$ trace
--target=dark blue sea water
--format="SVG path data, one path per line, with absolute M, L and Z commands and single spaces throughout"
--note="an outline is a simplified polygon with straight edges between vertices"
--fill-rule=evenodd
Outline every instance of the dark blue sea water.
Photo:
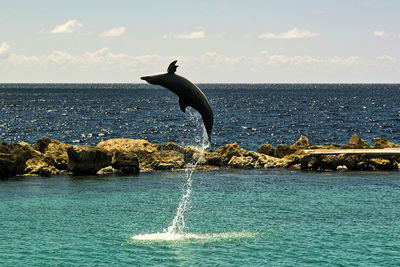
M 275 145 L 282 143 L 291 144 L 302 135 L 307 136 L 313 144 L 322 144 L 328 142 L 343 144 L 347 143 L 352 134 L 358 134 L 371 144 L 374 137 L 381 136 L 400 143 L 400 85 L 380 84 L 202 84 L 198 85 L 208 97 L 215 114 L 215 122 L 212 138 L 212 148 L 236 141 L 244 148 L 255 149 L 261 144 L 268 143 Z M 142 138 L 155 143 L 171 141 L 181 144 L 191 143 L 201 130 L 199 126 L 201 121 L 194 110 L 189 115 L 180 111 L 177 96 L 164 88 L 141 84 L 0 84 L 0 140 L 8 142 L 25 141 L 32 144 L 38 139 L 45 136 L 69 143 L 94 145 L 103 140 L 113 138 Z
M 142 173 L 137 176 L 78 177 L 63 175 L 48 178 L 34 177 L 18 177 L 0 181 L 0 266 L 398 266 L 400 262 L 400 172 L 304 172 L 293 170 L 232 170 L 196 171 L 192 174 L 183 172 L 164 172 Z M 354 132 L 372 144 L 373 137 L 382 136 L 400 144 L 400 85 L 225 85 L 203 84 L 201 88 L 209 98 L 215 114 L 215 123 L 212 139 L 212 148 L 237 140 L 244 148 L 253 149 L 264 143 L 292 143 L 301 135 L 306 135 L 312 143 L 321 144 L 327 142 L 346 143 Z M 143 138 L 159 145 L 169 140 L 184 145 L 200 143 L 201 131 L 201 118 L 193 111 L 185 114 L 181 112 L 175 95 L 164 89 L 147 85 L 95 84 L 87 85 L 75 84 L 23 84 L 1 84 L 0 89 L 0 141 L 13 142 L 26 141 L 32 144 L 40 137 L 47 136 L 67 143 L 96 145 L 101 140 L 113 138 Z M 171 225 L 189 187 L 187 209 L 181 213 L 185 226 L 181 232 L 171 234 L 165 230 Z

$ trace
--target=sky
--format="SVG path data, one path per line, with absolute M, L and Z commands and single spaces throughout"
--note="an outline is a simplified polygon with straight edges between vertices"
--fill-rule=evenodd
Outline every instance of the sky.
M 179 66 L 177 73 L 186 77 L 196 83 L 400 83 L 400 0 L 283 0 L 269 1 L 249 0 L 245 1 L 227 0 L 149 0 L 143 1 L 101 0 L 69 1 L 39 0 L 0 0 L 0 83 L 60 82 L 75 83 L 141 83 L 140 77 L 148 74 L 165 72 L 169 63 L 176 59 Z

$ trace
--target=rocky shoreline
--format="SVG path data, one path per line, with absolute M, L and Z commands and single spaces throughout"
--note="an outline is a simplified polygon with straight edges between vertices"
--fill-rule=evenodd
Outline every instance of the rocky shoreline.
M 213 151 L 207 150 L 202 152 L 199 148 L 188 146 L 183 147 L 170 141 L 162 145 L 154 144 L 142 139 L 112 139 L 101 142 L 95 146 L 75 145 L 66 144 L 50 138 L 41 138 L 31 147 L 28 143 L 22 142 L 15 144 L 0 143 L 0 178 L 5 178 L 20 175 L 54 176 L 63 173 L 78 175 L 104 175 L 115 174 L 120 175 L 137 174 L 141 172 L 169 170 L 179 170 L 192 165 L 203 155 L 196 169 L 203 170 L 209 170 L 221 168 L 254 169 L 279 168 L 289 168 L 302 170 L 323 171 L 334 171 L 357 170 L 369 171 L 380 170 L 400 170 L 400 155 L 375 155 L 361 154 L 317 155 L 311 154 L 304 150 L 313 149 L 377 149 L 400 148 L 400 146 L 381 137 L 375 138 L 372 146 L 368 145 L 364 140 L 356 135 L 352 135 L 348 144 L 342 146 L 330 143 L 323 145 L 311 145 L 307 137 L 301 136 L 293 145 L 278 145 L 275 149 L 269 144 L 264 144 L 258 147 L 257 151 L 251 151 L 241 148 L 237 142 L 224 145 Z

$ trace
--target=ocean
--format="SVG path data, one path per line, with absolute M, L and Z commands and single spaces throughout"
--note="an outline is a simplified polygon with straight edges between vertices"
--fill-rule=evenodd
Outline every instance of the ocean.
M 185 171 L 141 173 L 137 176 L 91 176 L 17 177 L 0 181 L 0 261 L 3 266 L 270 266 L 398 266 L 400 262 L 400 172 L 305 172 L 287 169 L 257 170 L 222 169 L 214 171 Z M 400 84 L 200 84 L 199 86 L 209 98 L 215 117 L 211 149 L 237 141 L 245 149 L 255 149 L 262 144 L 291 144 L 304 134 L 314 145 L 329 142 L 345 144 L 355 132 L 372 145 L 374 137 L 381 136 L 400 144 Z M 195 111 L 181 112 L 175 95 L 167 90 L 143 84 L 0 84 L 0 140 L 10 143 L 24 141 L 33 144 L 41 137 L 47 136 L 67 143 L 95 145 L 100 141 L 112 138 L 142 138 L 154 143 L 175 142 L 182 145 L 199 145 L 202 135 L 201 119 Z M 168 230 L 178 216 L 182 230 L 172 233 Z M 185 206 L 181 213 L 178 208 L 184 202 Z

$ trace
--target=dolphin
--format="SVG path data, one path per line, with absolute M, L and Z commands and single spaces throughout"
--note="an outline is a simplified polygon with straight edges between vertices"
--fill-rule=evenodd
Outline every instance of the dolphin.
M 186 112 L 186 107 L 190 106 L 199 112 L 202 118 L 208 136 L 208 140 L 211 141 L 211 135 L 213 124 L 214 119 L 212 110 L 208 100 L 204 94 L 197 86 L 187 79 L 183 77 L 176 74 L 175 73 L 178 66 L 176 65 L 177 59 L 168 65 L 167 73 L 157 74 L 146 76 L 140 78 L 151 84 L 158 85 L 162 86 L 168 89 L 174 93 L 179 97 L 179 105 L 182 112 Z

